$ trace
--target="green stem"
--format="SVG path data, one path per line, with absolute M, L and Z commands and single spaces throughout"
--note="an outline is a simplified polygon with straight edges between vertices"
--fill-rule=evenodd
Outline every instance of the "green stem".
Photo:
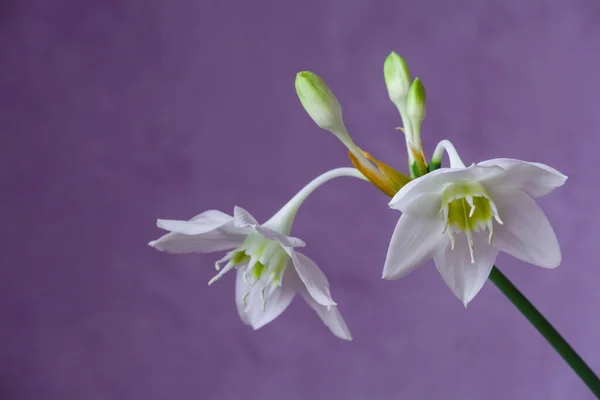
M 600 380 L 584 361 L 548 321 L 533 305 L 510 281 L 499 269 L 494 266 L 490 274 L 489 278 L 531 323 L 562 357 L 595 395 L 600 400 Z

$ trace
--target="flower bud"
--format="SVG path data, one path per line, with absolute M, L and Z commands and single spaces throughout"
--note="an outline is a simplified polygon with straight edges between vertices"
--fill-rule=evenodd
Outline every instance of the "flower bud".
M 337 99 L 322 79 L 314 73 L 307 71 L 297 73 L 295 84 L 297 94 L 304 108 L 316 124 L 323 129 L 330 131 L 337 135 L 346 130 L 342 118 L 342 109 Z
M 411 85 L 411 76 L 404 59 L 394 52 L 389 54 L 384 63 L 384 77 L 390 99 L 398 107 L 404 104 Z
M 407 112 L 408 116 L 411 120 L 411 123 L 420 125 L 425 116 L 426 106 L 426 95 L 424 87 L 419 78 L 415 78 L 414 82 L 412 84 L 408 93 L 407 100 Z

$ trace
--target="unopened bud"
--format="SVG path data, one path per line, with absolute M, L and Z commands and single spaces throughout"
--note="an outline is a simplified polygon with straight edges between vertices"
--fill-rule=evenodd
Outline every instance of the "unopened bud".
M 406 100 L 412 81 L 408 68 L 403 58 L 394 52 L 389 54 L 384 63 L 384 77 L 390 99 L 397 107 L 402 107 Z
M 407 113 L 410 120 L 412 124 L 416 125 L 420 125 L 423 120 L 425 116 L 426 108 L 426 95 L 424 87 L 419 78 L 416 77 L 409 90 L 407 98 Z
M 304 108 L 316 124 L 323 129 L 330 131 L 337 135 L 345 129 L 342 117 L 342 109 L 337 99 L 322 79 L 314 73 L 307 71 L 297 73 L 295 84 L 297 94 Z

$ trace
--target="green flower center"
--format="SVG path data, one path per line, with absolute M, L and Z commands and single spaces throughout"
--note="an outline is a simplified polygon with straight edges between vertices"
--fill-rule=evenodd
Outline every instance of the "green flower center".
M 261 286 L 261 299 L 265 310 L 266 304 L 265 290 L 274 290 L 281 285 L 283 275 L 289 261 L 289 257 L 279 242 L 272 240 L 266 239 L 258 233 L 254 233 L 249 235 L 239 247 L 230 252 L 222 259 L 215 264 L 218 271 L 221 263 L 227 262 L 226 266 L 214 277 L 209 281 L 209 285 L 219 279 L 227 272 L 233 268 L 243 268 L 243 278 L 248 287 L 248 289 L 244 296 L 244 304 L 252 288 L 257 284 Z
M 453 250 L 455 246 L 454 232 L 464 232 L 467 238 L 472 262 L 474 262 L 474 248 L 472 236 L 472 232 L 489 230 L 488 243 L 491 245 L 494 230 L 493 225 L 494 218 L 499 224 L 503 224 L 499 217 L 496 205 L 489 196 L 483 185 L 477 182 L 471 182 L 467 183 L 455 183 L 448 186 L 442 193 L 442 197 L 440 214 L 445 222 L 444 232 L 447 232 L 451 240 Z

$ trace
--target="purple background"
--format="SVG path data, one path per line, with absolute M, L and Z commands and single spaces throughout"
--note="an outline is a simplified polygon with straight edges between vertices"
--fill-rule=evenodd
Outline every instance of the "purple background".
M 594 368 L 600 372 L 600 329 L 598 173 L 600 114 L 600 4 L 597 0 L 553 1 L 281 1 L 3 0 L 0 13 L 0 177 L 2 217 L 0 239 L 0 397 L 16 399 L 592 399 L 586 387 L 494 286 L 488 283 L 466 311 L 446 287 L 431 263 L 401 281 L 382 281 L 380 277 L 389 238 L 400 214 L 386 207 L 386 198 L 369 185 L 345 177 L 319 189 L 300 210 L 293 233 L 308 242 L 307 253 L 321 265 L 356 340 L 349 343 L 336 340 L 299 298 L 278 320 L 255 333 L 238 319 L 233 297 L 233 275 L 207 288 L 218 255 L 171 256 L 145 246 L 159 235 L 155 218 L 187 218 L 211 207 L 230 212 L 239 204 L 264 221 L 305 183 L 328 168 L 349 165 L 343 145 L 314 125 L 299 104 L 294 91 L 294 73 L 307 68 L 323 76 L 343 104 L 347 125 L 357 143 L 383 160 L 405 170 L 406 159 L 399 117 L 388 99 L 382 76 L 383 60 L 392 49 L 405 57 L 413 73 L 423 80 L 428 92 L 428 113 L 424 126 L 424 144 L 428 154 L 442 137 L 454 141 L 466 163 L 500 156 L 549 163 L 571 177 L 566 186 L 541 201 L 563 246 L 563 266 L 550 272 L 501 255 L 497 263 L 547 316 Z

